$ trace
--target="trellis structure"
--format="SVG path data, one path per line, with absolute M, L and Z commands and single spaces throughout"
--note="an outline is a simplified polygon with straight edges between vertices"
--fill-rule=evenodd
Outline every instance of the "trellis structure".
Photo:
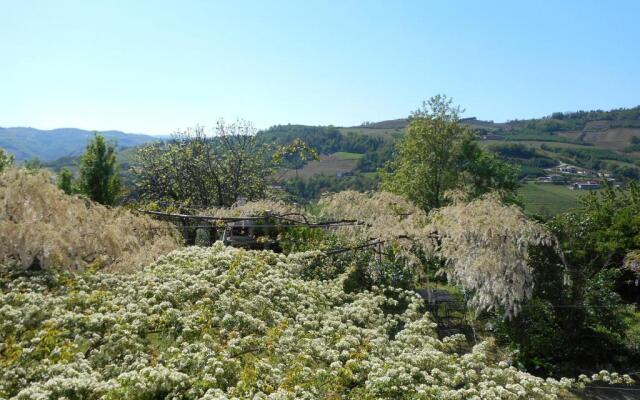
M 315 223 L 309 222 L 305 215 L 299 213 L 277 214 L 267 211 L 258 216 L 222 217 L 161 212 L 157 211 L 139 210 L 141 212 L 155 216 L 159 218 L 176 222 L 176 227 L 181 230 L 186 243 L 190 245 L 195 244 L 198 231 L 205 232 L 212 242 L 220 240 L 227 245 L 251 249 L 268 249 L 276 251 L 280 250 L 276 238 L 278 230 L 295 228 L 332 229 L 348 226 L 364 225 L 362 221 L 352 220 L 340 220 Z

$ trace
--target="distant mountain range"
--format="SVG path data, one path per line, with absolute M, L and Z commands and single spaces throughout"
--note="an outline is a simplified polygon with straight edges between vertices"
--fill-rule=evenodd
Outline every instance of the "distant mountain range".
M 16 127 L 4 128 L 0 127 L 0 147 L 15 155 L 16 160 L 20 162 L 33 158 L 37 158 L 44 162 L 52 161 L 64 157 L 76 157 L 83 153 L 89 140 L 96 132 L 72 128 L 67 128 L 48 130 L 42 130 L 26 127 Z M 161 139 L 150 135 L 125 133 L 120 131 L 103 131 L 99 133 L 109 140 L 115 141 L 119 149 L 136 146 Z

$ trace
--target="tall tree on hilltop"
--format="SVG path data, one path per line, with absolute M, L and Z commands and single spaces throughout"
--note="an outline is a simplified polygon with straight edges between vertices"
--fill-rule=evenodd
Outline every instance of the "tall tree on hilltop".
M 115 153 L 115 145 L 106 142 L 104 136 L 97 134 L 89 143 L 85 152 L 81 158 L 79 170 L 79 180 L 78 182 L 80 191 L 95 201 L 107 205 L 113 205 L 120 193 L 121 187 Z
M 449 204 L 445 195 L 451 190 L 462 189 L 471 199 L 495 189 L 513 191 L 517 186 L 516 169 L 484 151 L 474 140 L 474 136 L 467 126 L 461 124 L 459 117 L 462 111 L 459 106 L 454 106 L 451 99 L 443 95 L 437 95 L 424 102 L 420 109 L 412 113 L 406 133 L 397 145 L 395 159 L 389 162 L 383 174 L 383 189 L 406 196 L 426 211 Z

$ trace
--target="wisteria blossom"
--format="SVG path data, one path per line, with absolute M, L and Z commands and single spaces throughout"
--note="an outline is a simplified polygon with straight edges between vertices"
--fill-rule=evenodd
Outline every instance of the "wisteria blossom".
M 496 193 L 471 201 L 456 201 L 451 205 L 435 210 L 428 215 L 400 196 L 385 192 L 365 193 L 346 191 L 324 198 L 320 203 L 323 213 L 332 217 L 353 218 L 365 221 L 367 225 L 345 228 L 353 237 L 383 239 L 386 246 L 394 246 L 416 269 L 421 266 L 415 255 L 417 250 L 431 257 L 437 257 L 444 261 L 442 271 L 451 283 L 459 285 L 471 292 L 470 305 L 478 311 L 502 309 L 507 317 L 517 314 L 522 304 L 531 296 L 533 288 L 533 272 L 528 263 L 529 248 L 536 245 L 554 245 L 556 239 L 541 225 L 528 219 L 518 207 L 504 204 Z
M 108 208 L 85 198 L 66 195 L 52 183 L 53 176 L 45 170 L 33 171 L 22 169 L 11 169 L 0 175 L 0 263 L 11 264 L 21 269 L 28 268 L 35 262 L 42 268 L 59 268 L 67 270 L 90 268 L 108 268 L 113 271 L 142 267 L 157 259 L 158 255 L 167 253 L 181 246 L 182 239 L 172 225 L 135 214 L 123 208 Z

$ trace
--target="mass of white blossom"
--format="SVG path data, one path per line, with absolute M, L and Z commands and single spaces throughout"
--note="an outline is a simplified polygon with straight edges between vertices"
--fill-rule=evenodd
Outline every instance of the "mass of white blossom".
M 31 171 L 24 169 L 11 169 L 0 174 L 0 263 L 15 265 L 20 270 L 28 267 L 37 259 L 42 268 L 83 269 L 89 266 L 121 271 L 145 266 L 159 257 L 181 246 L 182 238 L 170 224 L 158 221 L 146 216 L 137 215 L 123 208 L 109 208 L 81 197 L 67 195 L 55 186 L 52 174 L 44 170 Z
M 129 275 L 100 273 L 68 274 L 23 278 L 0 278 L 0 399 L 310 399 L 333 398 L 360 399 L 557 399 L 570 387 L 591 380 L 581 376 L 581 381 L 541 379 L 510 366 L 508 360 L 498 360 L 491 342 L 484 342 L 465 352 L 461 335 L 438 340 L 430 316 L 423 311 L 421 300 L 412 292 L 389 288 L 346 294 L 341 277 L 333 280 L 301 280 L 306 258 L 304 253 L 288 255 L 235 249 L 217 243 L 211 248 L 193 247 L 171 253 L 149 267 Z M 394 314 L 384 310 L 400 301 L 407 304 L 405 311 Z M 628 379 L 603 373 L 596 379 L 618 381 Z
M 393 248 L 395 255 L 399 258 L 397 262 L 408 262 L 418 275 L 422 272 L 420 268 L 420 261 L 416 255 L 420 252 L 434 254 L 435 244 L 427 214 L 403 197 L 387 192 L 375 192 L 365 193 L 354 191 L 345 191 L 323 197 L 319 202 L 320 217 L 324 219 L 351 219 L 363 222 L 364 225 L 346 226 L 338 231 L 344 236 L 358 241 L 377 240 L 383 240 L 382 246 L 386 248 Z
M 363 239 L 374 238 L 386 240 L 385 245 L 401 250 L 397 254 L 405 258 L 417 269 L 421 266 L 415 255 L 418 250 L 432 257 L 438 257 L 444 261 L 441 273 L 445 273 L 450 283 L 461 286 L 471 294 L 469 305 L 479 311 L 502 309 L 507 317 L 517 314 L 522 304 L 531 297 L 533 289 L 533 272 L 528 263 L 529 247 L 537 245 L 554 245 L 555 239 L 542 225 L 528 219 L 519 207 L 504 204 L 496 193 L 471 201 L 456 200 L 453 204 L 433 211 L 428 215 L 402 197 L 386 192 L 363 193 L 348 191 L 328 196 L 320 201 L 322 213 L 333 218 L 353 218 L 364 221 L 367 225 L 345 228 L 351 236 Z
M 636 251 L 630 251 L 625 257 L 623 261 L 623 267 L 630 271 L 634 272 L 636 275 L 640 275 L 640 251 L 634 250 Z
M 367 223 L 358 227 L 367 238 L 375 238 L 392 241 L 405 236 L 418 240 L 428 237 L 428 222 L 427 215 L 421 210 L 403 197 L 387 192 L 377 192 L 365 193 L 354 191 L 345 191 L 323 197 L 319 202 L 320 211 L 323 218 L 342 219 L 353 219 Z
M 535 245 L 554 245 L 555 239 L 542 225 L 528 219 L 519 207 L 512 205 L 505 205 L 497 195 L 489 195 L 470 202 L 458 202 L 451 206 L 440 208 L 431 215 L 431 226 L 439 235 L 438 254 L 446 261 L 444 272 L 450 281 L 472 290 L 470 305 L 479 311 L 503 308 L 508 318 L 518 313 L 523 303 L 531 297 L 534 285 L 533 271 L 529 264 L 529 248 Z

